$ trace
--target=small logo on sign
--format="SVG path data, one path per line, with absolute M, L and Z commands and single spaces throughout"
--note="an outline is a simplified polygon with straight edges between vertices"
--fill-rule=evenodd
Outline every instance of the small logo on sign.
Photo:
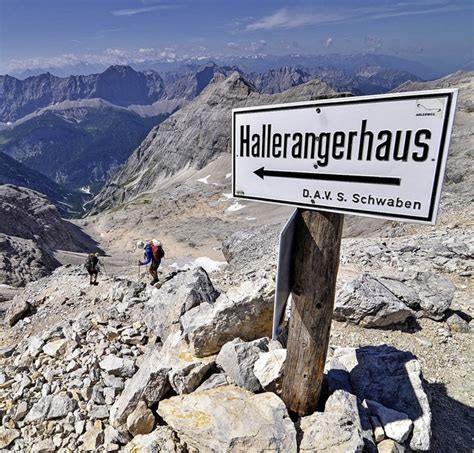
M 425 101 L 421 102 L 417 102 L 416 104 L 416 108 L 417 112 L 415 114 L 416 117 L 437 117 L 442 112 L 442 108 L 435 105 L 431 105 L 430 106 L 429 101 Z

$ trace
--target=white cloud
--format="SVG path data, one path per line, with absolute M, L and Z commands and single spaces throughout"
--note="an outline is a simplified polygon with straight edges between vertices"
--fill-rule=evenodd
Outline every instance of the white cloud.
M 325 42 L 325 48 L 328 49 L 332 46 L 334 41 L 332 37 L 329 37 Z
M 144 13 L 149 12 L 156 10 L 160 8 L 160 6 L 151 6 L 149 7 L 136 8 L 128 9 L 122 9 L 111 11 L 112 16 L 131 16 Z
M 180 8 L 182 5 L 175 3 L 173 4 L 161 4 L 150 6 L 145 6 L 140 8 L 120 9 L 111 11 L 112 16 L 131 16 L 144 13 L 151 12 L 157 10 L 166 10 Z
M 318 24 L 327 24 L 357 22 L 368 20 L 382 19 L 395 17 L 438 14 L 456 11 L 469 10 L 468 4 L 455 4 L 451 3 L 446 0 L 434 0 L 429 2 L 422 0 L 409 3 L 395 3 L 391 4 L 381 3 L 375 6 L 338 9 L 329 9 L 321 10 L 316 14 L 310 11 L 282 9 L 278 10 L 272 14 L 259 19 L 253 19 L 246 27 L 246 31 L 284 29 L 289 29 Z
M 225 45 L 229 48 L 235 51 L 240 52 L 247 52 L 254 53 L 258 52 L 262 50 L 267 46 L 267 42 L 264 40 L 259 40 L 255 41 L 249 41 L 229 42 Z
M 331 15 L 320 15 L 300 13 L 286 9 L 282 9 L 269 16 L 264 17 L 248 25 L 247 26 L 247 30 L 268 30 L 282 28 L 290 29 L 313 24 L 337 20 L 339 16 Z

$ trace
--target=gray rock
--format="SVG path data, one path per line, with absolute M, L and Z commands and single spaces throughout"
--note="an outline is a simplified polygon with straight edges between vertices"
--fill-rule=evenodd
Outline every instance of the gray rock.
M 336 371 L 340 378 L 344 373 L 349 380 L 352 391 L 360 400 L 368 399 L 376 401 L 388 408 L 407 414 L 413 424 L 413 431 L 410 441 L 410 447 L 414 450 L 429 451 L 431 444 L 431 411 L 428 399 L 423 387 L 423 382 L 420 364 L 414 355 L 408 352 L 400 351 L 390 346 L 384 345 L 380 346 L 368 346 L 357 349 L 351 348 L 336 349 L 328 369 L 328 379 L 331 379 L 333 362 L 338 365 Z
M 263 269 L 272 264 L 275 268 L 277 261 L 277 256 L 279 235 L 283 226 L 280 223 L 275 225 L 265 225 L 252 227 L 240 230 L 229 236 L 223 241 L 222 248 L 223 253 L 229 265 L 227 271 L 233 276 L 245 276 L 252 272 Z
M 129 280 L 123 280 L 119 279 L 118 283 L 111 288 L 109 292 L 108 297 L 115 304 L 123 302 L 127 302 L 134 298 L 140 297 L 140 296 L 146 288 L 146 283 L 142 282 L 136 282 Z
M 62 418 L 66 416 L 69 412 L 73 412 L 76 406 L 76 401 L 64 394 L 63 392 L 52 397 L 50 406 L 47 415 L 47 419 L 53 419 Z
M 32 311 L 32 307 L 30 303 L 26 301 L 19 299 L 14 299 L 7 311 L 5 317 L 5 319 L 9 326 L 13 326 L 20 320 L 30 315 Z
M 215 388 L 223 386 L 225 386 L 231 383 L 225 373 L 216 373 L 212 375 L 199 386 L 196 390 L 198 392 Z
M 467 322 L 457 314 L 453 313 L 451 316 L 450 315 L 446 321 L 446 322 L 449 328 L 450 332 L 463 333 L 468 333 L 470 330 L 470 326 L 468 322 Z
M 245 341 L 250 341 L 260 337 L 269 336 L 272 328 L 274 285 L 272 280 L 261 279 L 256 281 L 247 281 L 223 294 L 213 304 L 203 303 L 184 314 L 180 320 L 183 333 L 189 342 L 194 355 L 199 358 L 217 353 L 225 343 L 239 337 Z
M 107 406 L 103 405 L 93 405 L 89 408 L 88 413 L 89 417 L 93 420 L 98 419 L 105 419 L 109 417 L 109 410 Z
M 279 451 L 291 452 L 296 451 L 296 431 L 283 402 L 273 393 L 254 394 L 238 387 L 232 386 L 225 386 L 209 390 L 174 397 L 160 402 L 158 412 L 168 425 L 177 432 L 179 436 L 187 445 L 200 451 L 216 451 L 220 452 L 241 451 Z
M 44 344 L 44 340 L 38 337 L 33 337 L 29 339 L 28 344 L 26 351 L 26 354 L 34 358 L 42 351 L 42 348 Z
M 169 426 L 159 426 L 154 431 L 149 434 L 135 436 L 131 442 L 124 447 L 124 453 L 134 453 L 138 452 L 143 453 L 184 453 L 188 451 L 182 446 L 181 446 L 175 432 Z
M 286 359 L 287 349 L 275 349 L 268 352 L 260 353 L 258 358 L 254 365 L 254 373 L 263 388 L 267 391 L 271 391 L 279 394 L 284 364 Z
M 42 440 L 34 444 L 31 449 L 31 453 L 55 453 L 57 450 L 55 445 L 53 441 L 53 439 L 49 438 Z
M 421 301 L 417 292 L 414 288 L 404 283 L 405 279 L 406 280 L 404 275 L 398 276 L 393 275 L 389 276 L 379 277 L 376 279 L 381 283 L 390 291 L 402 302 L 406 305 L 413 310 L 419 310 Z
M 41 398 L 34 404 L 28 413 L 25 419 L 25 422 L 28 423 L 41 421 L 45 421 L 50 408 L 52 399 L 52 395 L 48 395 Z
M 421 310 L 423 315 L 436 320 L 441 320 L 445 312 L 450 306 L 454 296 L 455 291 L 455 287 L 450 280 L 445 277 L 429 272 L 417 272 L 413 274 L 400 274 L 389 277 L 381 278 L 380 281 L 398 298 L 412 308 Z
M 173 331 L 179 330 L 179 319 L 186 312 L 204 302 L 212 304 L 217 298 L 219 294 L 214 288 L 205 270 L 201 266 L 188 271 L 180 273 L 172 279 L 164 283 L 160 289 L 152 292 L 152 296 L 145 306 L 145 321 L 150 329 L 163 340 Z
M 125 424 L 127 417 L 136 407 L 140 401 L 144 401 L 150 406 L 161 399 L 170 388 L 168 377 L 169 368 L 162 366 L 160 352 L 158 349 L 152 349 L 144 358 L 137 372 L 132 378 L 128 380 L 122 393 L 110 410 L 110 423 L 115 427 Z
M 224 371 L 231 381 L 237 385 L 250 391 L 255 392 L 261 389 L 260 383 L 254 373 L 253 368 L 261 352 L 268 352 L 269 338 L 260 339 L 249 342 L 245 342 L 237 338 L 230 342 L 224 344 L 216 358 L 216 362 Z
M 375 451 L 370 423 L 364 410 L 358 402 L 356 397 L 342 390 L 338 390 L 327 399 L 324 412 L 316 412 L 309 416 L 302 417 L 300 421 L 300 427 L 302 434 L 300 446 L 300 452 L 306 452 L 324 451 L 331 452 L 352 452 Z
M 0 284 L 4 284 L 19 287 L 25 286 L 28 282 L 35 281 L 48 275 L 60 265 L 51 251 L 46 249 L 33 240 L 4 234 L 0 232 Z M 0 215 L 2 215 L 2 207 L 0 204 Z M 25 312 L 22 316 L 27 316 L 29 312 Z
M 368 274 L 363 274 L 354 280 L 346 284 L 337 295 L 334 312 L 334 319 L 341 321 L 346 321 L 366 327 L 382 327 L 399 324 L 405 321 L 413 315 L 413 311 L 409 308 L 381 283 L 375 278 Z
M 51 357 L 56 357 L 61 355 L 64 354 L 67 348 L 68 344 L 68 340 L 64 339 L 57 339 L 59 340 L 54 340 L 47 343 L 42 348 L 43 352 Z
M 365 404 L 368 408 L 371 414 L 377 416 L 380 421 L 381 422 L 386 435 L 399 443 L 404 443 L 407 439 L 411 432 L 413 427 L 413 422 L 408 418 L 407 414 L 390 409 L 375 401 L 365 400 Z
M 121 358 L 111 354 L 103 358 L 99 363 L 99 367 L 108 373 L 115 376 L 124 377 L 132 377 L 136 370 L 134 360 Z
M 113 427 L 109 425 L 107 425 L 104 431 L 104 443 L 107 448 L 107 444 L 115 444 L 124 445 L 128 443 L 131 438 L 131 436 L 126 430 L 120 431 Z
M 22 419 L 27 415 L 28 411 L 28 403 L 25 401 L 20 401 L 15 411 L 15 420 L 18 421 Z

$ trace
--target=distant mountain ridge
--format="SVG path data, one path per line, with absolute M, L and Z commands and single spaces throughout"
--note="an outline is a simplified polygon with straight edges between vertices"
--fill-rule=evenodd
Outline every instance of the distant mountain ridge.
M 133 112 L 125 109 L 119 109 L 102 102 L 96 102 L 95 105 L 65 107 L 61 109 L 46 109 L 38 115 L 33 115 L 24 121 L 18 121 L 17 127 L 0 130 L 0 151 L 35 171 L 41 173 L 56 183 L 77 190 L 86 186 L 93 192 L 100 188 L 116 167 L 122 164 L 147 135 L 150 129 L 165 119 L 168 115 L 164 114 L 157 116 L 144 118 Z
M 403 69 L 397 69 L 394 64 L 382 64 L 371 58 L 350 60 L 350 62 L 327 59 L 319 61 L 302 57 L 283 60 L 290 63 L 260 71 L 248 71 L 249 65 L 245 63 L 243 68 L 233 65 L 218 65 L 213 62 L 203 63 L 192 63 L 181 65 L 170 71 L 159 73 L 154 70 L 138 71 L 129 66 L 111 66 L 101 73 L 86 75 L 73 75 L 63 78 L 47 73 L 21 80 L 8 75 L 0 76 L 0 122 L 13 122 L 39 109 L 65 101 L 74 101 L 99 98 L 118 106 L 137 110 L 137 106 L 147 106 L 172 100 L 192 100 L 208 85 L 217 74 L 228 76 L 235 71 L 240 72 L 263 93 L 275 93 L 314 79 L 320 79 L 343 91 L 350 91 L 356 94 L 370 94 L 388 91 L 409 80 L 420 81 L 420 77 Z M 167 113 L 162 109 L 159 113 Z
M 41 173 L 31 169 L 16 160 L 1 152 L 0 153 L 0 185 L 8 184 L 28 188 L 41 193 L 48 197 L 49 200 L 53 202 L 62 214 L 79 214 L 81 211 L 79 207 L 84 202 L 87 197 L 83 194 L 77 191 L 68 190 L 62 186 L 56 183 Z
M 160 73 L 175 72 L 184 66 L 203 66 L 213 62 L 220 66 L 237 67 L 246 73 L 263 72 L 284 67 L 290 67 L 303 66 L 310 69 L 323 67 L 346 71 L 351 73 L 364 66 L 376 66 L 404 71 L 414 74 L 420 78 L 428 80 L 440 77 L 457 69 L 453 68 L 443 73 L 439 68 L 428 66 L 416 61 L 391 55 L 372 53 L 359 53 L 357 54 L 324 54 L 314 55 L 296 54 L 276 55 L 262 54 L 243 56 L 206 56 L 200 57 L 151 59 L 136 61 L 131 60 L 125 64 L 131 66 L 137 71 L 153 70 Z M 23 79 L 49 72 L 59 77 L 66 77 L 72 74 L 83 74 L 87 75 L 99 73 L 107 69 L 111 64 L 91 63 L 84 61 L 78 61 L 72 64 L 66 64 L 62 66 L 49 66 L 13 71 L 9 75 Z M 472 62 L 467 62 L 464 70 L 472 69 Z
M 285 66 L 261 72 L 247 72 L 234 66 L 222 66 L 213 62 L 185 64 L 160 74 L 153 70 L 138 71 L 129 66 L 111 66 L 101 73 L 60 78 L 49 73 L 21 80 L 8 76 L 0 76 L 0 150 L 30 168 L 41 173 L 56 183 L 76 191 L 81 189 L 96 194 L 105 182 L 142 142 L 152 128 L 197 97 L 217 78 L 225 78 L 235 72 L 242 76 L 254 91 L 264 94 L 276 94 L 313 80 L 322 80 L 338 92 L 351 92 L 356 95 L 386 92 L 407 81 L 419 81 L 418 77 L 405 71 L 378 64 L 376 59 L 370 58 L 339 61 L 327 59 L 318 62 L 313 59 L 286 59 L 299 65 Z

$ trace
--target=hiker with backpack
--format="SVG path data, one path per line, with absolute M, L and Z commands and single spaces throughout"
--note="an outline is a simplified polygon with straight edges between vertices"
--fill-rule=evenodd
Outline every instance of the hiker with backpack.
M 87 258 L 85 265 L 85 267 L 89 274 L 90 278 L 90 285 L 98 285 L 97 279 L 100 265 L 98 257 L 98 253 L 90 253 Z
M 154 239 L 145 243 L 141 241 L 136 245 L 140 247 L 143 243 L 144 255 L 144 261 L 138 261 L 138 266 L 146 265 L 150 264 L 149 271 L 153 279 L 151 283 L 153 285 L 159 282 L 158 275 L 158 269 L 161 263 L 161 260 L 165 255 L 161 242 L 156 239 Z

